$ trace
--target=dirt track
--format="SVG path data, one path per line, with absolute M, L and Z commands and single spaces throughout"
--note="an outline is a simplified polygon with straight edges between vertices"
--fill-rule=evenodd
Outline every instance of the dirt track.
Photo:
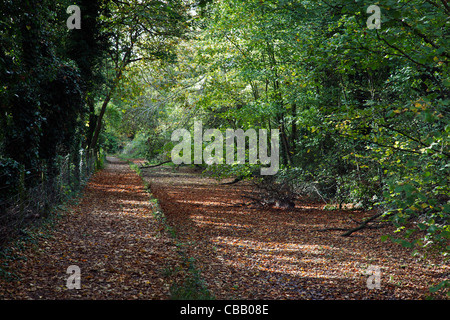
M 154 196 L 160 200 L 160 204 L 170 224 L 175 228 L 181 242 L 185 243 L 190 256 L 194 257 L 210 290 L 217 299 L 425 299 L 429 294 L 429 286 L 443 280 L 449 273 L 450 267 L 425 261 L 419 262 L 412 258 L 409 252 L 395 244 L 380 241 L 380 236 L 393 231 L 389 228 L 365 229 L 347 237 L 341 237 L 342 231 L 317 231 L 329 227 L 351 228 L 356 225 L 348 217 L 358 220 L 371 215 L 371 213 L 356 211 L 322 210 L 323 204 L 297 200 L 295 209 L 287 210 L 259 207 L 242 197 L 244 192 L 253 192 L 249 184 L 222 185 L 213 179 L 203 177 L 193 169 L 185 167 L 177 170 L 166 167 L 143 169 L 143 174 Z M 369 266 L 381 268 L 380 289 L 368 289 L 367 284 Z
M 371 214 L 366 212 L 324 211 L 321 204 L 299 201 L 293 210 L 264 208 L 254 205 L 241 196 L 246 192 L 252 192 L 251 186 L 244 183 L 221 185 L 215 180 L 206 178 L 189 168 L 175 169 L 164 167 L 143 170 L 143 176 L 149 183 L 153 196 L 157 197 L 169 224 L 175 229 L 176 239 L 171 236 L 153 214 L 155 210 L 141 178 L 124 162 L 109 157 L 108 167 L 93 176 L 78 203 L 73 204 L 54 225 L 34 233 L 32 241 L 28 240 L 1 257 L 0 299 L 146 299 L 165 300 L 171 298 L 170 285 L 182 283 L 184 263 L 180 256 L 180 246 L 199 270 L 213 296 L 218 299 L 425 299 L 429 294 L 429 286 L 443 281 L 450 273 L 450 266 L 426 261 L 417 261 L 404 249 L 390 242 L 380 243 L 380 236 L 393 231 L 386 228 L 361 230 L 350 237 L 340 237 L 341 231 L 317 231 L 326 227 L 354 227 L 349 215 L 358 221 Z M 67 289 L 67 267 L 77 265 L 81 270 L 81 290 Z M 366 271 L 370 266 L 381 268 L 380 289 L 368 289 Z
M 27 240 L 22 245 L 22 250 L 14 247 L 8 255 L 14 257 L 4 260 L 0 259 L 0 264 L 6 271 L 11 273 L 12 277 L 0 277 L 0 299 L 49 299 L 53 300 L 66 299 L 108 300 L 113 299 L 127 300 L 142 299 L 154 299 L 158 300 L 170 298 L 169 288 L 171 280 L 164 276 L 165 270 L 178 264 L 178 257 L 173 239 L 162 231 L 162 227 L 152 214 L 152 207 L 142 179 L 132 170 L 126 162 L 113 158 L 108 158 L 106 168 L 96 173 L 85 188 L 79 202 L 70 206 L 47 234 L 40 232 L 34 235 L 35 242 Z M 67 282 L 70 276 L 67 272 L 67 268 L 73 264 L 80 268 L 80 289 L 67 289 Z

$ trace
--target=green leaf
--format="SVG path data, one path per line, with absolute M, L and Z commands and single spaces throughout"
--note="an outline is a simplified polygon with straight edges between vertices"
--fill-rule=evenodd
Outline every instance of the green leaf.
M 423 224 L 424 223 L 420 223 L 419 222 L 418 227 L 421 231 L 423 231 L 427 229 L 427 225 Z
M 443 212 L 449 214 L 450 214 L 450 204 L 444 204 L 443 207 Z
M 445 280 L 443 281 L 437 285 L 435 286 L 430 287 L 430 292 L 435 293 L 443 288 L 447 286 L 449 286 L 450 282 L 447 280 Z
M 436 233 L 436 232 L 438 229 L 439 228 L 435 225 L 431 225 L 427 230 L 428 233 Z

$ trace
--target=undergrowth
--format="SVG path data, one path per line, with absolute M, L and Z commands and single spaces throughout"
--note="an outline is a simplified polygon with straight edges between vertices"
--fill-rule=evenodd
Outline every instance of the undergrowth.
M 29 249 L 33 250 L 37 249 L 39 242 L 44 239 L 48 239 L 52 237 L 55 226 L 58 221 L 68 209 L 67 207 L 68 201 L 67 203 L 58 205 L 51 209 L 49 213 L 38 221 L 20 230 L 19 236 L 14 239 L 12 239 L 1 248 L 0 249 L 0 278 L 1 278 L 7 281 L 21 281 L 20 275 L 13 270 L 10 269 L 10 263 L 14 261 L 27 259 L 23 254 L 25 250 Z M 75 199 L 70 200 L 73 202 L 78 201 Z

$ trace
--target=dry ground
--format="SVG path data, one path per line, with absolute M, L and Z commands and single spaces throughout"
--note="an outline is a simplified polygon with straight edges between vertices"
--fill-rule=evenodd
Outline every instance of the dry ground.
M 50 237 L 45 236 L 36 243 L 25 242 L 25 249 L 17 249 L 8 255 L 15 257 L 12 261 L 0 261 L 8 264 L 7 271 L 14 275 L 12 282 L 0 277 L 0 299 L 168 299 L 170 282 L 165 276 L 167 268 L 174 268 L 179 258 L 173 240 L 164 232 L 152 213 L 153 209 L 143 181 L 126 163 L 109 157 L 107 167 L 93 176 L 84 191 L 79 203 L 71 207 L 57 223 Z M 81 273 L 81 290 L 69 289 L 65 286 L 70 275 L 65 272 L 70 265 L 79 266 Z
M 428 288 L 450 276 L 450 267 L 437 261 L 417 261 L 403 248 L 396 244 L 380 241 L 380 236 L 392 232 L 393 228 L 364 229 L 348 237 L 341 237 L 342 231 L 317 231 L 329 227 L 339 227 L 348 228 L 356 226 L 349 217 L 358 220 L 374 214 L 360 211 L 323 210 L 323 204 L 297 200 L 295 209 L 289 210 L 261 207 L 253 204 L 242 195 L 253 192 L 252 185 L 243 183 L 224 185 L 213 179 L 203 177 L 192 169 L 187 167 L 176 170 L 165 166 L 143 170 L 145 179 L 149 184 L 153 196 L 157 197 L 170 224 L 174 227 L 182 242 L 189 248 L 189 255 L 195 258 L 210 291 L 217 299 L 424 299 L 430 295 Z M 367 284 L 368 277 L 366 273 L 369 266 L 379 267 L 381 272 L 380 289 L 368 289 Z M 434 296 L 439 299 L 446 296 Z
M 430 295 L 429 286 L 440 282 L 450 275 L 450 267 L 437 261 L 417 261 L 405 249 L 388 242 L 380 242 L 380 236 L 393 231 L 389 228 L 365 229 L 349 237 L 340 237 L 341 231 L 317 231 L 327 227 L 354 227 L 349 215 L 358 221 L 371 213 L 356 211 L 324 211 L 321 204 L 298 200 L 295 209 L 287 210 L 258 207 L 241 196 L 246 192 L 253 192 L 250 184 L 223 185 L 188 168 L 160 167 L 142 170 L 153 195 L 157 198 L 170 226 L 176 231 L 176 239 L 169 235 L 164 224 L 154 217 L 154 210 L 142 179 L 123 162 L 110 157 L 108 166 L 93 176 L 78 204 L 74 204 L 57 222 L 50 235 L 43 235 L 34 242 L 24 242 L 21 249 L 13 247 L 6 258 L 0 259 L 3 274 L 10 273 L 10 281 L 0 276 L 0 299 L 144 299 L 165 300 L 171 298 L 169 288 L 172 283 L 180 283 L 182 272 L 186 258 L 181 259 L 180 249 L 193 259 L 211 294 L 218 299 L 424 299 Z M 81 290 L 69 289 L 65 285 L 69 275 L 65 272 L 70 265 L 78 265 L 81 271 Z M 366 271 L 370 265 L 381 269 L 381 289 L 368 289 Z

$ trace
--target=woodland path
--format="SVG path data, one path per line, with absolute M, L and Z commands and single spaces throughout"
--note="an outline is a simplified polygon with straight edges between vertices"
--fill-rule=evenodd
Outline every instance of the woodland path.
M 241 182 L 231 185 L 222 184 L 216 180 L 203 176 L 193 168 L 183 167 L 177 169 L 161 166 L 142 170 L 144 178 L 150 186 L 153 196 L 157 198 L 169 224 L 175 228 L 181 242 L 186 244 L 189 256 L 194 257 L 209 290 L 218 299 L 424 299 L 430 295 L 429 288 L 433 283 L 439 283 L 450 275 L 450 267 L 437 261 L 417 261 L 404 248 L 390 242 L 381 242 L 380 237 L 394 230 L 386 226 L 361 230 L 348 237 L 341 237 L 342 231 L 318 231 L 325 228 L 352 228 L 358 225 L 350 218 L 358 221 L 371 216 L 373 212 L 342 210 L 323 210 L 324 204 L 303 200 L 297 201 L 294 209 L 263 208 L 242 195 L 251 195 L 255 191 L 249 183 Z M 368 289 L 368 266 L 380 267 L 380 289 Z
M 11 282 L 0 277 L 0 298 L 9 299 L 169 299 L 170 280 L 164 277 L 165 268 L 172 268 L 171 263 L 176 264 L 178 258 L 173 241 L 162 230 L 162 226 L 154 217 L 149 195 L 141 178 L 126 163 L 115 158 L 107 157 L 106 168 L 94 174 L 85 188 L 83 194 L 78 203 L 71 206 L 56 223 L 49 235 L 43 235 L 36 243 L 24 242 L 25 248 L 9 254 L 16 257 L 13 261 L 8 261 L 8 270 L 13 274 Z M 72 265 L 79 266 L 81 273 L 81 289 L 70 289 L 66 287 L 68 277 L 67 268 Z
M 170 285 L 181 281 L 182 272 L 173 272 L 184 268 L 179 249 L 194 263 L 211 294 L 217 299 L 423 299 L 430 295 L 428 287 L 443 280 L 450 272 L 450 267 L 430 260 L 418 261 L 397 245 L 379 240 L 381 235 L 392 232 L 388 227 L 358 231 L 350 237 L 341 237 L 341 231 L 317 231 L 329 227 L 351 227 L 355 225 L 348 217 L 359 220 L 373 213 L 358 211 L 323 210 L 323 204 L 297 200 L 296 208 L 288 210 L 259 207 L 241 196 L 246 192 L 252 193 L 252 186 L 243 182 L 232 185 L 223 185 L 188 167 L 175 168 L 163 166 L 142 170 L 142 176 L 149 185 L 151 196 L 156 197 L 169 225 L 175 232 L 176 238 L 169 234 L 164 224 L 155 218 L 155 210 L 143 181 L 126 163 L 109 157 L 107 167 L 92 177 L 78 203 L 71 205 L 53 225 L 48 235 L 44 233 L 33 242 L 25 241 L 21 249 L 15 248 L 8 254 L 16 258 L 1 262 L 11 274 L 10 282 L 0 276 L 0 299 L 150 299 L 163 300 L 170 299 Z M 71 265 L 78 265 L 81 271 L 81 290 L 66 288 L 67 268 Z M 370 265 L 381 269 L 380 289 L 367 289 L 367 270 Z

